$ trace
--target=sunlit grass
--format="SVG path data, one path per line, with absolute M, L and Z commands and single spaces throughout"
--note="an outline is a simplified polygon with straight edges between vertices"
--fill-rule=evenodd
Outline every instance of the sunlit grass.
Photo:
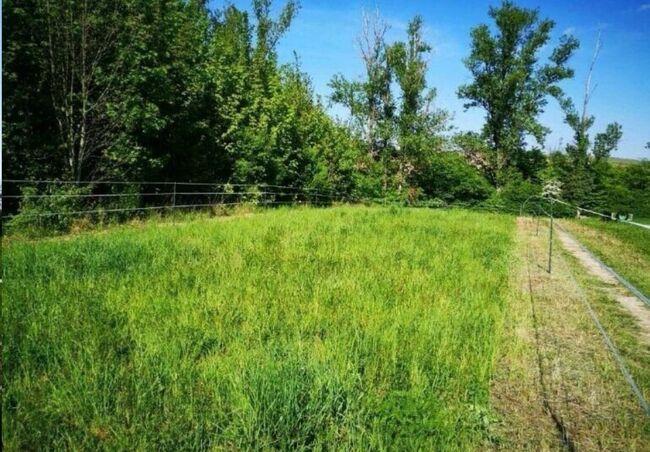
M 471 212 L 341 207 L 329 209 L 283 209 L 224 222 L 209 219 L 113 230 L 63 239 L 11 243 L 4 251 L 4 290 L 2 307 L 3 435 L 5 446 L 12 449 L 85 448 L 176 450 L 204 448 L 299 448 L 303 447 L 465 449 L 476 447 L 490 435 L 489 385 L 502 332 L 514 222 L 511 217 Z
M 573 221 L 566 223 L 569 228 L 586 247 L 633 284 L 647 296 L 650 296 L 650 246 L 650 230 L 637 226 L 625 223 L 607 222 L 590 219 L 589 220 Z

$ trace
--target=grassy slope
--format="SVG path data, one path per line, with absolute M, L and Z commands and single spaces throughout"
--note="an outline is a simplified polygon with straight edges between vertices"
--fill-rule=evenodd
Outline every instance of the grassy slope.
M 585 246 L 648 296 L 650 296 L 650 246 L 650 230 L 628 224 L 611 222 L 605 222 L 593 219 L 574 221 L 564 223 L 577 237 Z
M 4 250 L 3 349 L 3 440 L 9 448 L 80 447 L 161 449 L 278 447 L 291 448 L 329 443 L 356 448 L 377 447 L 443 449 L 469 449 L 484 441 L 488 433 L 489 385 L 501 333 L 508 288 L 508 259 L 512 244 L 513 221 L 509 217 L 454 211 L 339 208 L 324 210 L 281 210 L 226 222 L 210 221 L 120 229 L 61 240 L 13 243 Z

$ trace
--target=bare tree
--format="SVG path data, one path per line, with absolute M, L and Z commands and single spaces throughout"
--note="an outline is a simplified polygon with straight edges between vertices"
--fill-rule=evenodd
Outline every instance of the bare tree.
M 600 29 L 598 32 L 595 48 L 589 68 L 587 77 L 585 81 L 585 88 L 583 102 L 583 106 L 581 118 L 581 121 L 584 125 L 587 118 L 587 112 L 588 104 L 597 86 L 597 84 L 592 87 L 591 85 L 592 81 L 592 77 L 593 71 L 601 49 L 602 45 L 601 35 L 602 31 Z
M 392 78 L 391 70 L 387 60 L 385 36 L 390 27 L 381 17 L 379 11 L 375 10 L 372 14 L 364 10 L 362 17 L 362 30 L 357 40 L 362 59 L 366 70 L 367 80 L 365 87 L 365 91 L 367 114 L 366 132 L 371 154 L 375 158 L 379 157 L 381 150 L 386 144 L 388 134 L 383 120 L 392 118 L 394 111 L 394 102 L 391 94 L 390 85 Z
M 571 99 L 567 97 L 560 102 L 565 113 L 565 120 L 574 132 L 574 143 L 570 143 L 567 147 L 567 151 L 571 156 L 576 164 L 587 164 L 590 145 L 589 130 L 593 125 L 594 121 L 594 117 L 588 114 L 588 106 L 597 85 L 592 85 L 594 68 L 602 47 L 601 32 L 599 29 L 593 55 L 588 69 L 587 76 L 584 83 L 584 93 L 582 103 L 582 110 L 578 111 Z

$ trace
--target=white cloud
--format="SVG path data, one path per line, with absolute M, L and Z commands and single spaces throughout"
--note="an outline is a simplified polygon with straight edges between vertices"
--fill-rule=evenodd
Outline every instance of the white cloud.
M 572 26 L 567 28 L 561 33 L 564 35 L 570 35 L 575 33 L 576 29 L 576 28 Z
M 641 5 L 640 6 L 638 10 L 639 12 L 650 10 L 650 3 L 646 3 Z

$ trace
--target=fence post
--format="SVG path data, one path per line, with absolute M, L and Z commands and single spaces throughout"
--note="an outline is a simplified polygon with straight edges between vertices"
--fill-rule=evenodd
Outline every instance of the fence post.
M 177 184 L 178 183 L 174 182 L 173 187 L 173 193 L 172 204 L 172 208 L 175 208 L 176 204 L 176 188 Z
M 552 267 L 552 260 L 553 238 L 554 215 L 553 206 L 553 200 L 551 200 L 550 219 L 549 241 L 549 245 L 548 268 L 548 273 L 551 273 Z

